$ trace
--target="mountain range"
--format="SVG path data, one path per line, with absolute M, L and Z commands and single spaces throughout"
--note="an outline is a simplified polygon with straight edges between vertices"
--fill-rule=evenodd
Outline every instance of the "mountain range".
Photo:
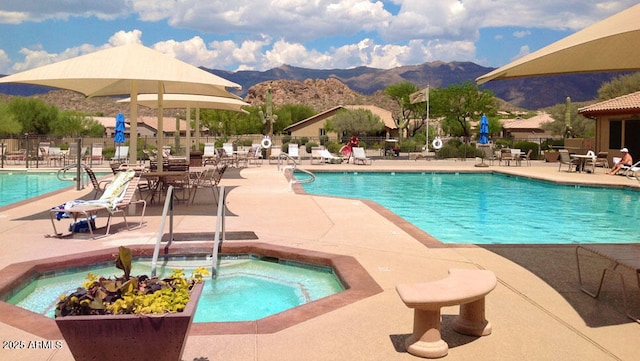
M 312 80 L 338 80 L 350 89 L 367 97 L 375 95 L 389 85 L 405 81 L 411 82 L 421 88 L 428 87 L 444 87 L 461 82 L 473 82 L 478 77 L 495 69 L 469 62 L 442 62 L 436 61 L 419 65 L 403 66 L 390 69 L 379 69 L 367 67 L 359 67 L 348 69 L 308 69 L 285 65 L 265 71 L 241 71 L 233 72 L 203 68 L 205 70 L 241 85 L 243 89 L 236 93 L 244 98 L 250 93 L 250 89 L 256 85 L 266 82 L 287 80 L 301 82 Z M 533 110 L 563 103 L 568 95 L 575 102 L 589 101 L 597 98 L 597 92 L 601 85 L 622 73 L 599 73 L 597 74 L 578 74 L 495 81 L 484 84 L 479 88 L 490 90 L 499 98 L 516 107 Z M 27 96 L 49 92 L 52 88 L 17 84 L 0 84 L 0 94 Z

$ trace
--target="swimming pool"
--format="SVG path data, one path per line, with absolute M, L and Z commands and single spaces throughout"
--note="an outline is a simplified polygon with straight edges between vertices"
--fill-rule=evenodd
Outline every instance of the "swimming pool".
M 219 274 L 215 280 L 206 279 L 193 322 L 226 322 L 253 321 L 344 291 L 343 286 L 330 267 L 318 266 L 298 262 L 259 257 L 251 255 L 236 255 L 221 258 Z M 27 286 L 8 298 L 9 303 L 53 319 L 58 296 L 72 292 L 84 281 L 88 272 L 107 277 L 122 273 L 110 262 L 95 266 L 85 267 L 43 275 L 29 282 Z M 194 257 L 181 257 L 160 262 L 157 272 L 159 277 L 168 276 L 173 269 L 184 269 L 186 275 L 190 275 L 192 270 L 205 264 L 211 264 L 210 260 Z M 139 259 L 133 263 L 133 274 L 151 274 L 151 259 Z
M 497 174 L 417 173 L 346 173 L 317 173 L 315 182 L 303 185 L 307 193 L 373 200 L 444 243 L 468 244 L 539 244 L 608 243 L 637 243 L 637 226 L 640 220 L 640 191 L 593 187 L 558 185 L 553 183 Z
M 0 172 L 0 194 L 3 194 L 0 198 L 0 207 L 59 190 L 64 188 L 74 186 L 75 183 L 68 181 L 62 181 L 57 178 L 57 172 L 40 173 L 24 172 Z

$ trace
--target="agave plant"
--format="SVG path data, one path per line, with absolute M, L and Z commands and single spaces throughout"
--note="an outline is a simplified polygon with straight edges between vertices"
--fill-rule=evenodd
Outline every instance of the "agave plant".
M 210 272 L 205 268 L 196 268 L 188 279 L 182 270 L 174 270 L 169 277 L 161 279 L 144 275 L 136 276 L 131 276 L 132 259 L 131 250 L 121 246 L 117 255 L 115 264 L 117 268 L 123 270 L 124 276 L 116 278 L 105 278 L 89 273 L 86 280 L 80 288 L 68 295 L 63 295 L 57 304 L 55 313 L 56 317 L 75 315 L 139 314 L 153 314 L 183 311 L 190 298 L 190 291 L 194 285 L 202 281 L 203 277 L 208 276 Z

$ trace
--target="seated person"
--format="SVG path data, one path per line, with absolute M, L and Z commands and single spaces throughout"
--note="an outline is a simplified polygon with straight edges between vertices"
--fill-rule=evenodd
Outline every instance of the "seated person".
M 612 168 L 607 174 L 614 175 L 618 173 L 622 168 L 624 166 L 626 166 L 631 167 L 633 164 L 633 160 L 627 148 L 623 148 L 622 150 L 621 148 L 622 157 L 620 161 L 615 164 Z

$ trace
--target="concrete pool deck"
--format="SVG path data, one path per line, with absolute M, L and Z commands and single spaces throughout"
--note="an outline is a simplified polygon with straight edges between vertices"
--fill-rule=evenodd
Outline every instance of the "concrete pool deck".
M 531 246 L 521 245 L 443 245 L 375 204 L 359 200 L 296 194 L 276 166 L 265 163 L 261 166 L 230 170 L 221 183 L 228 189 L 226 226 L 228 232 L 254 232 L 257 242 L 354 257 L 384 291 L 273 333 L 190 335 L 183 357 L 185 361 L 224 360 L 418 360 L 404 350 L 403 340 L 412 332 L 413 310 L 405 307 L 395 290 L 397 284 L 435 280 L 445 277 L 449 268 L 472 268 L 493 270 L 498 278 L 498 287 L 486 297 L 486 314 L 493 327 L 493 334 L 480 338 L 457 335 L 448 324 L 458 307 L 443 308 L 443 338 L 450 346 L 447 360 L 638 360 L 639 356 L 640 325 L 624 316 L 620 289 L 616 279 L 607 278 L 601 298 L 594 299 L 579 291 L 574 246 L 558 245 Z M 19 262 L 129 245 L 154 245 L 159 225 L 161 205 L 147 207 L 146 225 L 139 230 L 125 231 L 116 217 L 111 236 L 91 241 L 85 233 L 62 239 L 44 237 L 53 231 L 46 209 L 93 192 L 89 187 L 83 191 L 67 190 L 15 206 L 0 208 L 0 235 L 3 246 L 0 255 L 0 268 Z M 620 176 L 607 176 L 600 168 L 596 174 L 558 172 L 558 165 L 534 161 L 531 166 L 510 167 L 494 165 L 486 168 L 474 167 L 475 161 L 431 160 L 376 160 L 369 166 L 344 164 L 310 165 L 308 159 L 300 166 L 307 170 L 384 171 L 428 171 L 461 172 L 492 171 L 565 183 L 639 188 L 638 181 Z M 199 192 L 195 205 L 177 204 L 174 232 L 213 232 L 216 207 L 205 203 L 206 192 Z M 60 349 L 43 348 L 1 349 L 0 360 L 73 360 L 64 342 Z M 13 341 L 47 341 L 6 323 L 0 323 L 0 336 L 4 342 Z M 639 292 L 632 274 L 627 277 L 634 309 L 640 310 Z M 568 222 L 553 217 L 553 209 L 540 216 L 540 222 Z

